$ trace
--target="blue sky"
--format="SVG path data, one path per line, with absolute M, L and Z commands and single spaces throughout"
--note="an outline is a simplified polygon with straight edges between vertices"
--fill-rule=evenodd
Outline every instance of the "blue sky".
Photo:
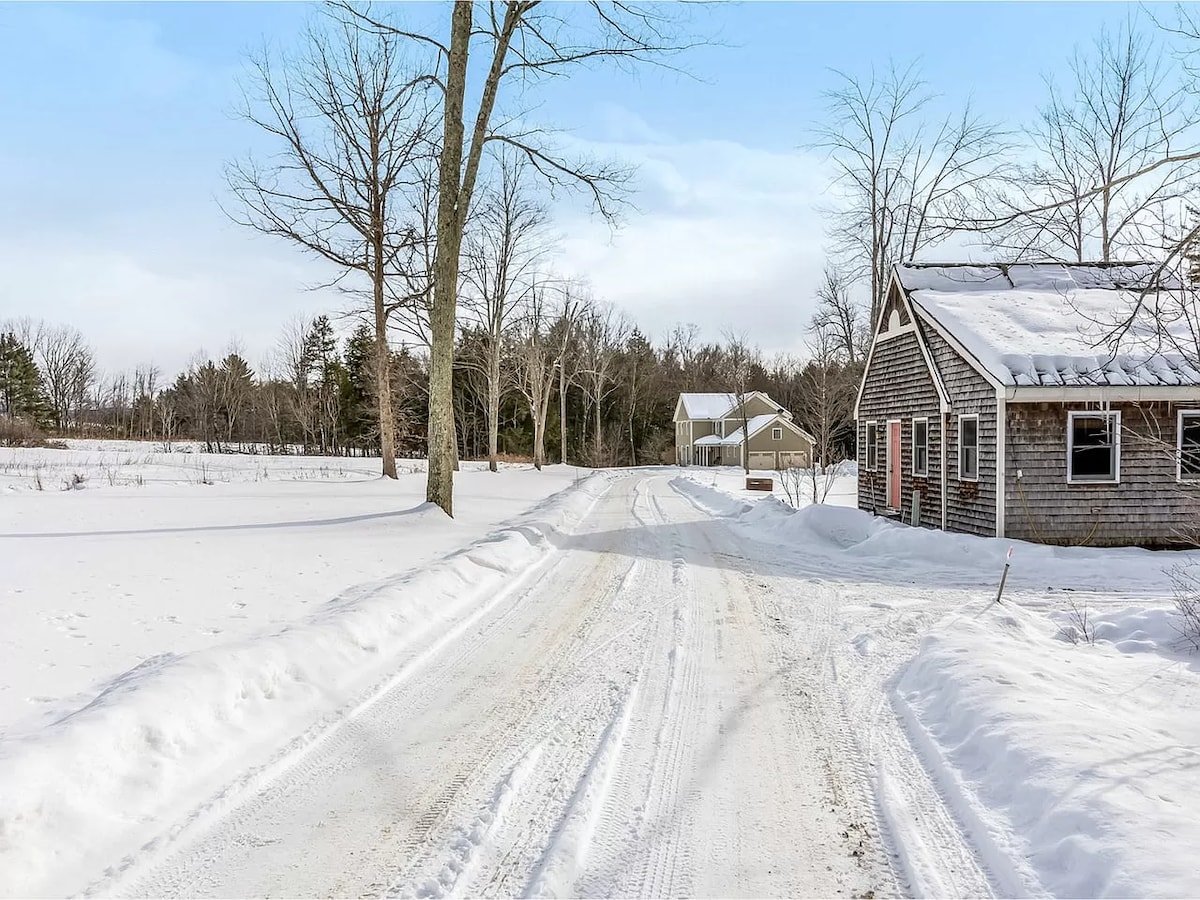
M 1063 72 L 1073 48 L 1137 11 L 1124 3 L 746 3 L 701 7 L 690 27 L 719 41 L 678 59 L 692 74 L 646 68 L 634 76 L 608 70 L 583 71 L 543 87 L 536 116 L 592 150 L 628 159 L 641 168 L 638 209 L 616 233 L 589 219 L 583 206 L 561 206 L 562 268 L 590 278 L 599 297 L 617 303 L 656 337 L 677 321 L 695 321 L 711 339 L 740 328 L 769 350 L 798 350 L 822 258 L 821 205 L 828 176 L 819 154 L 805 148 L 836 68 L 853 74 L 917 59 L 930 86 L 951 106 L 970 96 L 987 115 L 1019 127 L 1043 98 L 1042 76 Z M 266 40 L 276 47 L 290 47 L 316 7 L 291 3 L 0 4 L 0 319 L 26 316 L 76 324 L 90 336 L 106 369 L 152 361 L 173 372 L 198 348 L 217 354 L 236 336 L 253 363 L 260 361 L 288 317 L 342 307 L 340 297 L 307 289 L 331 273 L 288 245 L 247 233 L 226 221 L 216 204 L 224 196 L 223 163 L 258 145 L 258 136 L 231 115 L 244 53 Z M 765 314 L 751 327 L 737 317 L 751 296 Z M 393 8 L 416 18 L 438 16 L 440 7 L 426 4 Z

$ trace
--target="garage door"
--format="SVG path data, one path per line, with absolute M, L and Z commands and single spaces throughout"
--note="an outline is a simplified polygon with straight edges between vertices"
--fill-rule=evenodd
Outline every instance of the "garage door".
M 775 459 L 776 455 L 774 451 L 766 452 L 753 452 L 749 453 L 749 468 L 753 470 L 775 470 Z
M 794 468 L 808 468 L 809 464 L 808 453 L 805 451 L 779 451 L 779 465 L 780 469 Z

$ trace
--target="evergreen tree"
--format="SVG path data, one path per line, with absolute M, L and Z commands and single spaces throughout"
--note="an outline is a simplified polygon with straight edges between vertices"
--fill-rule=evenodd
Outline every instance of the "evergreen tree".
M 53 416 L 42 376 L 33 358 L 31 351 L 20 342 L 13 333 L 0 334 L 0 412 L 10 417 L 25 419 L 40 427 L 46 427 L 51 423 Z
M 379 446 L 378 411 L 375 364 L 376 341 L 373 328 L 365 323 L 358 326 L 347 341 L 345 349 L 345 374 L 341 402 L 342 426 L 348 444 L 363 449 L 377 450 Z
M 339 425 L 341 418 L 341 386 L 346 373 L 338 353 L 337 339 L 327 316 L 321 315 L 315 319 L 304 341 L 304 354 L 314 400 L 319 448 L 322 453 L 337 453 L 342 442 Z

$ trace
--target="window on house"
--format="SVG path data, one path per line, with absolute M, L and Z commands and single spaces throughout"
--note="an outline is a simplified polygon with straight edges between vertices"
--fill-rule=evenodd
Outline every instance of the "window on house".
M 914 476 L 928 476 L 928 420 L 924 418 L 914 418 L 912 424 L 912 468 Z
M 1179 466 L 1179 476 L 1180 480 L 1200 481 L 1200 411 L 1186 410 L 1179 413 L 1178 436 Z
M 958 440 L 958 465 L 959 479 L 967 481 L 977 481 L 979 476 L 978 437 L 978 415 L 960 416 L 958 422 L 959 427 Z
M 876 422 L 866 422 L 865 447 L 865 465 L 868 471 L 877 469 L 877 457 L 878 453 L 877 440 L 877 433 L 878 427 Z
M 783 438 L 783 431 L 782 427 L 774 427 L 772 430 L 772 441 L 781 441 Z
M 714 433 L 720 437 L 724 437 L 724 420 L 720 421 L 714 422 Z
M 1119 482 L 1119 452 L 1120 412 L 1076 412 L 1068 413 L 1068 482 Z

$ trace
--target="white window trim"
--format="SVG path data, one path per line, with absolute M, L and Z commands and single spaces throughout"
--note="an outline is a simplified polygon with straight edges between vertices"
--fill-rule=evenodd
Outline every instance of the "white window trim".
M 956 473 L 960 482 L 978 482 L 980 478 L 980 445 L 979 414 L 974 414 L 958 415 L 957 448 L 957 468 Z M 976 427 L 975 447 L 976 453 L 976 468 L 973 476 L 964 476 L 962 471 L 963 455 L 963 422 L 973 420 Z
M 901 419 L 888 419 L 885 425 L 885 475 L 886 507 L 890 512 L 898 512 L 903 504 L 902 439 L 903 424 Z M 893 466 L 891 433 L 893 425 L 899 426 L 900 435 L 896 443 L 898 451 L 901 457 L 899 471 Z M 894 480 L 898 476 L 899 482 L 898 498 L 899 502 L 896 507 L 891 504 L 892 490 L 895 485 Z
M 1176 477 L 1178 482 L 1189 484 L 1200 484 L 1200 476 L 1184 479 L 1182 475 L 1182 454 L 1183 420 L 1185 416 L 1200 418 L 1200 410 L 1194 409 L 1183 409 L 1178 412 L 1177 419 Z
M 911 445 L 912 473 L 914 477 L 928 477 L 929 465 L 929 421 L 928 417 L 914 417 L 911 421 Z M 916 427 L 917 423 L 923 423 L 925 427 L 925 467 L 923 471 L 918 471 L 916 465 L 917 457 L 916 450 L 917 446 L 916 441 Z
M 878 422 L 875 420 L 868 420 L 864 426 L 864 457 L 862 461 L 863 467 L 868 471 L 878 471 L 877 449 L 878 433 Z M 872 466 L 872 449 L 876 450 L 875 459 L 875 464 Z M 872 431 L 875 431 L 874 440 L 871 439 Z
M 1072 485 L 1111 485 L 1120 483 L 1121 467 L 1121 412 L 1117 410 L 1069 410 L 1068 414 L 1067 431 L 1067 484 Z M 1073 424 L 1076 417 L 1101 417 L 1113 419 L 1114 447 L 1114 479 L 1074 479 L 1072 468 L 1074 430 Z
M 782 441 L 783 437 L 783 427 L 772 427 L 772 441 Z

